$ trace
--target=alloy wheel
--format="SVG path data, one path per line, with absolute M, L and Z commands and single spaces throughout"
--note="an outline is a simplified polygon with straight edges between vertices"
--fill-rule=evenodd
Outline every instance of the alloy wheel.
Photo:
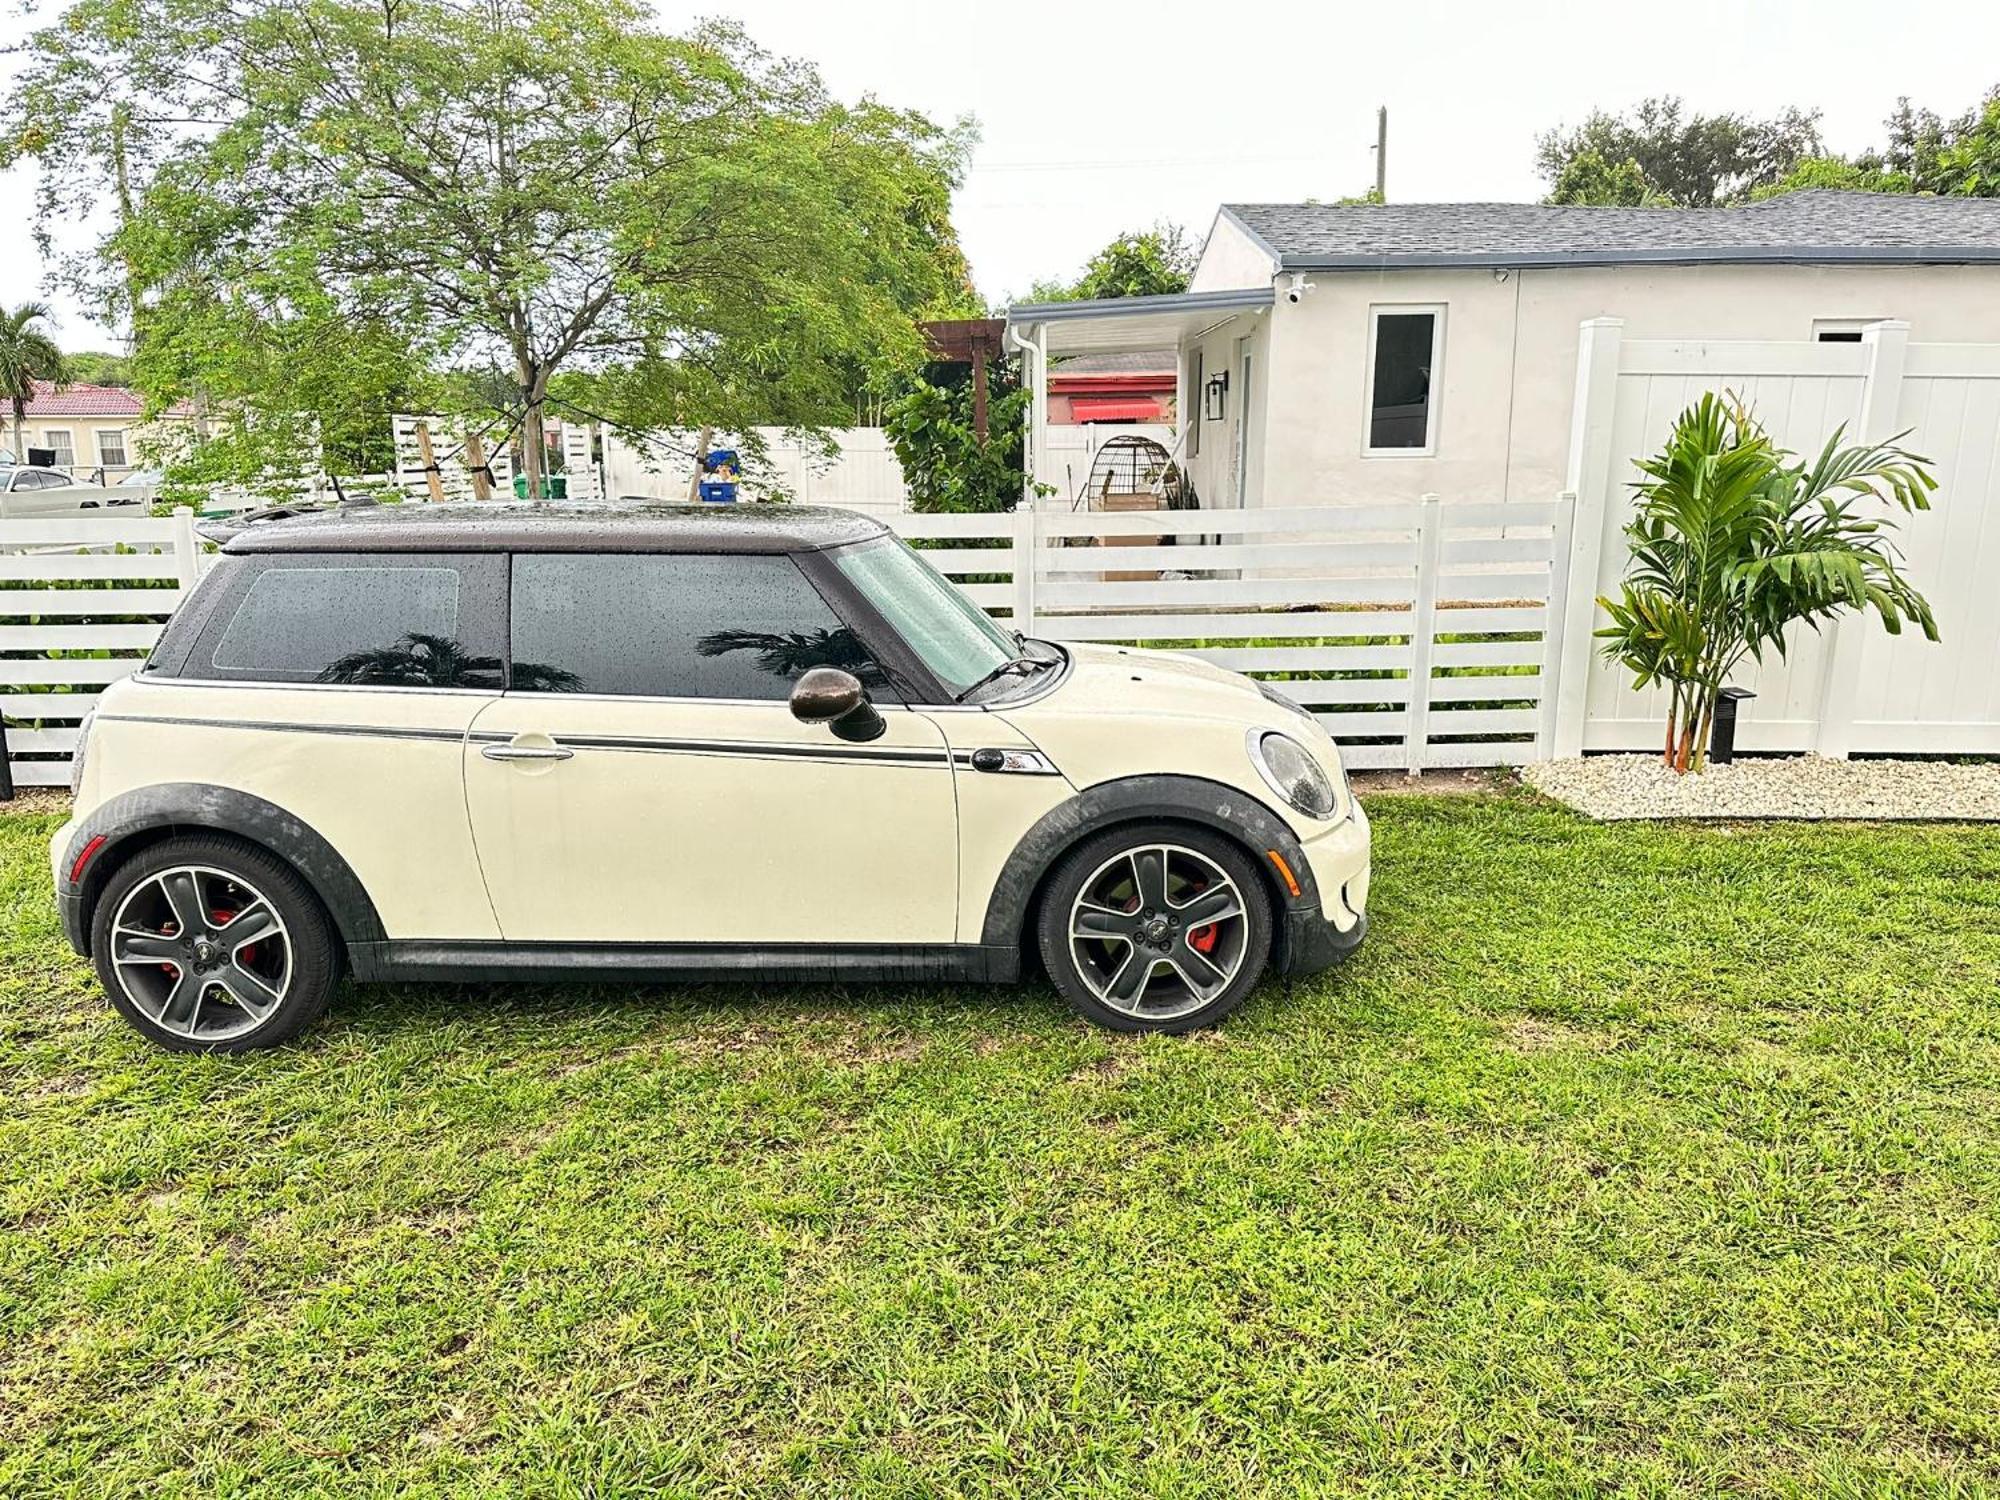
M 112 966 L 124 995 L 154 1024 L 179 1038 L 206 1043 L 242 1036 L 266 1022 L 284 999 L 292 981 L 294 965 L 291 938 L 273 903 L 242 876 L 217 867 L 186 865 L 160 871 L 139 882 L 120 902 L 109 929 Z
M 1193 1013 L 1221 996 L 1241 968 L 1248 946 L 1249 916 L 1244 896 L 1230 876 L 1207 856 L 1183 846 L 1160 844 L 1125 850 L 1105 861 L 1083 884 L 1069 914 L 1069 947 L 1080 978 L 1102 1004 L 1124 1015 L 1149 1021 L 1167 1021 Z

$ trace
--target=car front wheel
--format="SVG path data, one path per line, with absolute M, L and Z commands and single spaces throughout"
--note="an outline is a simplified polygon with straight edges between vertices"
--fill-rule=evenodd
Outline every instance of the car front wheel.
M 1069 1004 L 1088 1020 L 1115 1030 L 1184 1032 L 1213 1024 L 1238 1006 L 1258 982 L 1270 956 L 1273 920 L 1270 903 L 1250 857 L 1222 836 L 1182 825 L 1158 824 L 1114 829 L 1086 841 L 1063 859 L 1050 880 L 1038 917 L 1038 944 L 1048 974 Z
M 264 851 L 223 836 L 185 836 L 153 845 L 114 871 L 94 910 L 91 951 L 101 980 L 115 1008 L 141 1033 L 170 1050 L 232 1052 L 276 1045 L 292 1037 L 326 1010 L 338 964 L 330 925 L 313 894 L 294 871 Z

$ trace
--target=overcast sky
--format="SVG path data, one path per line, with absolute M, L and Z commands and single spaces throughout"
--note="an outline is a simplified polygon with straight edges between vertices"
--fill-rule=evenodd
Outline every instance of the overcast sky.
M 1371 183 L 1376 106 L 1390 108 L 1389 195 L 1393 201 L 1532 200 L 1543 191 L 1532 166 L 1535 134 L 1598 107 L 1619 110 L 1650 94 L 1680 93 L 1694 109 L 1769 112 L 1789 103 L 1821 109 L 1829 147 L 1847 152 L 1881 140 L 1880 123 L 1901 93 L 1942 112 L 1957 113 L 2000 79 L 2000 5 L 1988 0 L 1673 0 L 1603 0 L 1580 4 L 1412 0 L 1386 6 L 1087 0 L 655 0 L 669 26 L 714 13 L 737 16 L 767 48 L 817 61 L 835 91 L 920 109 L 941 120 L 974 115 L 983 140 L 954 212 L 981 291 L 989 300 L 1024 291 L 1038 277 L 1068 275 L 1115 233 L 1165 217 L 1203 233 L 1218 202 L 1343 197 Z M 21 170 L 0 176 L 0 302 L 48 292 L 26 224 L 33 208 L 33 175 Z M 105 345 L 109 336 L 56 296 L 65 343 Z M 12 41 L 22 24 L 10 15 L 0 26 Z

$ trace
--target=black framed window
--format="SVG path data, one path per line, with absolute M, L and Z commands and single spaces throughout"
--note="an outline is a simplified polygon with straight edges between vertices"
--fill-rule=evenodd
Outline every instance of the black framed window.
M 1373 450 L 1428 449 L 1433 446 L 1435 360 L 1437 355 L 1439 314 L 1436 310 L 1378 311 L 1374 313 L 1370 380 L 1368 449 Z
M 224 560 L 230 574 L 177 675 L 215 680 L 379 687 L 500 689 L 504 680 L 501 620 L 505 559 L 497 555 L 337 553 L 299 553 Z
M 783 700 L 799 675 L 815 666 L 834 666 L 853 673 L 878 697 L 891 696 L 884 674 L 869 651 L 789 556 L 610 554 L 518 554 L 511 564 L 511 686 L 514 690 L 701 699 Z

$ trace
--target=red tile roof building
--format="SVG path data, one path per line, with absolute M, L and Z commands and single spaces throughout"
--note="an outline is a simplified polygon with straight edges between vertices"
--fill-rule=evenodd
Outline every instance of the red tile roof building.
M 34 384 L 34 397 L 26 404 L 24 421 L 31 422 L 50 417 L 104 417 L 136 419 L 143 413 L 143 402 L 137 393 L 128 389 L 80 383 L 72 383 L 58 391 L 51 382 L 38 380 Z

